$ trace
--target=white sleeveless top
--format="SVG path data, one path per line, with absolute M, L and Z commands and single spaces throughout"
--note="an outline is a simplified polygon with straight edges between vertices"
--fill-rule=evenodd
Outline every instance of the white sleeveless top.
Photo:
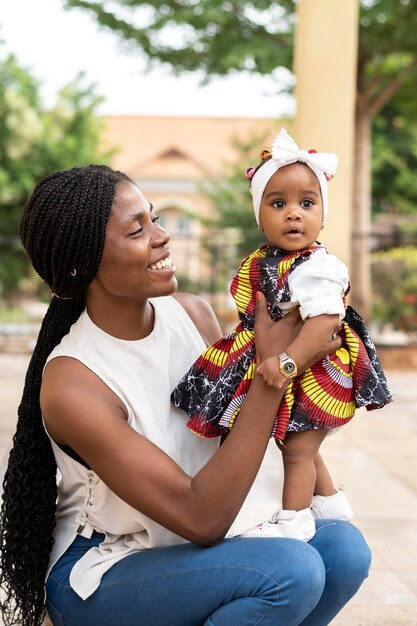
M 187 474 L 194 476 L 218 448 L 219 440 L 199 438 L 186 428 L 187 416 L 170 402 L 170 393 L 205 347 L 199 332 L 181 305 L 172 297 L 162 297 L 151 301 L 155 311 L 154 330 L 146 338 L 135 341 L 120 340 L 107 334 L 95 325 L 85 311 L 48 358 L 47 362 L 59 356 L 65 356 L 77 359 L 96 374 L 121 400 L 127 409 L 129 426 L 163 449 Z M 97 589 L 104 573 L 125 556 L 139 550 L 182 543 L 184 539 L 166 529 L 127 504 L 111 491 L 95 473 L 73 459 L 51 440 L 53 450 L 59 471 L 56 525 L 48 572 L 73 541 L 77 534 L 89 538 L 94 530 L 105 534 L 105 540 L 100 545 L 89 550 L 73 567 L 70 577 L 70 585 L 79 596 L 85 599 Z

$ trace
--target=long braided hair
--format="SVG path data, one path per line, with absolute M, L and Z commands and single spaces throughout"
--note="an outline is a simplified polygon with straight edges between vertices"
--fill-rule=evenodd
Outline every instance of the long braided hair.
M 21 239 L 36 271 L 55 294 L 45 315 L 26 375 L 22 399 L 18 411 L 18 421 L 3 486 L 4 490 L 0 524 L 0 586 L 3 591 L 1 609 L 5 625 L 40 626 L 44 616 L 44 582 L 53 541 L 52 534 L 55 524 L 56 490 L 56 465 L 51 446 L 42 424 L 39 396 L 43 370 L 47 357 L 84 310 L 84 293 L 97 272 L 103 251 L 106 227 L 118 184 L 132 182 L 127 176 L 106 166 L 91 165 L 54 173 L 39 181 L 24 208 L 20 229 Z

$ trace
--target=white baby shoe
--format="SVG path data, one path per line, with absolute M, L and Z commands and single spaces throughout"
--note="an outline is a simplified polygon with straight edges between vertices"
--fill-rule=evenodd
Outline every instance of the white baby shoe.
M 317 495 L 313 497 L 311 508 L 312 514 L 315 519 L 338 519 L 350 522 L 353 516 L 353 512 L 349 502 L 344 492 L 339 489 L 336 494 L 329 496 L 325 496 Z
M 304 541 L 309 541 L 316 533 L 314 518 L 310 507 L 299 511 L 282 509 L 274 513 L 270 520 L 263 522 L 241 534 L 242 537 L 292 538 Z

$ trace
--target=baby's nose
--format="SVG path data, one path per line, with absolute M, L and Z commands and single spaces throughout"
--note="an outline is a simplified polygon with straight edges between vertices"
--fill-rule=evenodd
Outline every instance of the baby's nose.
M 290 207 L 287 213 L 286 218 L 289 222 L 289 220 L 293 220 L 300 219 L 300 213 L 296 207 Z

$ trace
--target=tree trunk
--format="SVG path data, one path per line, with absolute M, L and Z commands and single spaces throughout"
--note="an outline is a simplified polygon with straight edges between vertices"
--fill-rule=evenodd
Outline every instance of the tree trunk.
M 358 104 L 356 112 L 355 127 L 355 150 L 354 173 L 352 249 L 350 275 L 351 279 L 351 304 L 364 318 L 368 323 L 371 318 L 372 300 L 370 263 L 370 236 L 371 214 L 371 162 L 372 140 L 372 119 L 366 109 Z

